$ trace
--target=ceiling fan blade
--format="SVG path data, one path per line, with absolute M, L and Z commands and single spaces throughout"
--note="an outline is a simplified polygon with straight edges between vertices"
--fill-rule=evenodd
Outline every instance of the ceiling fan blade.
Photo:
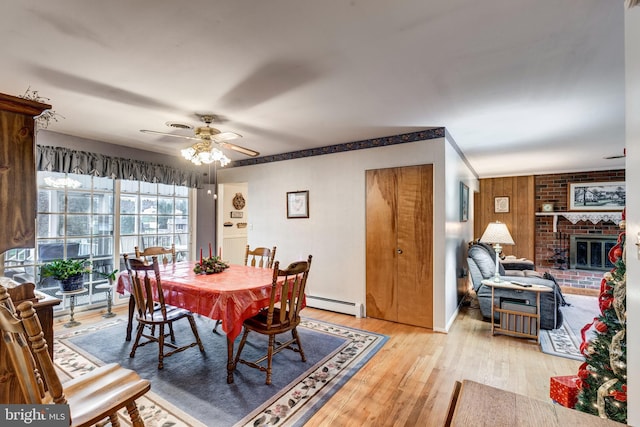
M 225 142 L 218 142 L 218 146 L 219 145 L 223 148 L 229 149 L 249 156 L 254 157 L 258 156 L 259 152 L 243 147 L 233 144 Z
M 211 136 L 211 139 L 215 141 L 216 142 L 222 142 L 235 139 L 242 138 L 242 135 L 238 134 L 234 132 L 222 132 Z
M 197 137 L 180 135 L 169 133 L 150 130 L 142 129 L 141 128 L 140 132 L 148 134 L 152 134 L 164 136 L 168 136 L 177 138 L 201 141 L 202 139 Z

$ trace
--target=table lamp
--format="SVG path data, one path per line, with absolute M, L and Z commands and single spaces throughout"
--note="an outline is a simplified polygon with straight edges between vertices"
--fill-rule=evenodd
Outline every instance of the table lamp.
M 506 225 L 507 224 L 498 221 L 489 223 L 482 236 L 480 241 L 487 243 L 492 244 L 496 253 L 496 260 L 494 280 L 496 282 L 500 282 L 499 265 L 499 254 L 501 253 L 503 244 L 513 245 L 515 243 Z

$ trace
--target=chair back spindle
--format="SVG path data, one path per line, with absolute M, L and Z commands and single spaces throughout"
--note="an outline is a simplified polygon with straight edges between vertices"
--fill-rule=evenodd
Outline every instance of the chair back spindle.
M 139 259 L 130 258 L 124 253 L 125 264 L 127 268 L 131 281 L 132 292 L 138 313 L 141 317 L 148 320 L 152 318 L 159 308 L 164 320 L 166 317 L 167 312 L 161 281 L 159 267 L 157 260 L 157 256 L 151 256 L 152 261 L 150 265 Z M 156 292 L 156 298 L 154 301 L 154 288 Z
M 244 263 L 245 266 L 249 266 L 263 268 L 273 268 L 274 261 L 276 252 L 276 245 L 271 249 L 264 247 L 258 247 L 252 250 L 250 249 L 249 245 L 246 245 Z
M 304 299 L 304 295 L 306 284 L 311 262 L 311 255 L 307 261 L 299 261 L 291 264 L 283 270 L 279 270 L 279 261 L 274 264 L 274 279 L 272 285 L 272 291 L 270 299 L 269 312 L 271 315 L 277 310 L 279 316 L 278 320 L 280 324 L 284 324 L 288 323 L 295 324 L 299 324 L 299 315 Z M 279 293 L 277 292 L 278 280 L 285 277 Z M 280 301 L 276 303 L 277 293 L 281 296 Z M 268 324 L 271 328 L 272 321 Z

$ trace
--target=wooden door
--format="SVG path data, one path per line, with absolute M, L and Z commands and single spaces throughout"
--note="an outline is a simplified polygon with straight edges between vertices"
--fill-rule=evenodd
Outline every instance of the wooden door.
M 393 321 L 398 321 L 397 314 L 397 224 L 396 220 L 397 204 L 397 182 L 395 169 L 366 170 L 366 300 L 367 316 Z
M 432 165 L 366 171 L 367 198 L 366 229 L 367 316 L 429 328 L 433 327 L 433 276 L 432 271 L 433 255 L 432 251 L 433 231 L 432 225 L 433 213 L 433 178 Z

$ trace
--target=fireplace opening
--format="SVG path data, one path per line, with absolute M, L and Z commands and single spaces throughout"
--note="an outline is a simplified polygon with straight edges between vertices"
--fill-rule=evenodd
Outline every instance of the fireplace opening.
M 573 234 L 570 239 L 570 269 L 598 270 L 607 271 L 611 270 L 615 266 L 608 260 L 608 252 L 617 244 L 617 236 L 613 235 Z

